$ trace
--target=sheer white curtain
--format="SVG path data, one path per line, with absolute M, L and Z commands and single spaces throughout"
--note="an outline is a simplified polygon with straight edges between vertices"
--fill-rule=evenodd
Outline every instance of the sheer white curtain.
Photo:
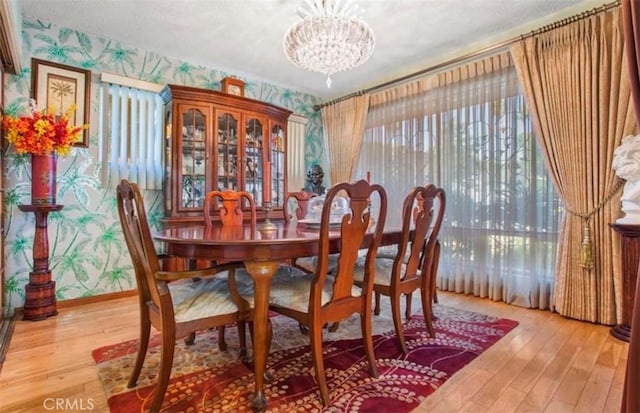
M 438 282 L 439 289 L 468 293 L 527 307 L 550 308 L 560 212 L 560 204 L 535 143 L 526 104 L 519 88 L 517 76 L 508 55 L 499 55 L 435 76 L 372 95 L 357 173 L 360 177 L 371 170 L 372 181 L 384 185 L 389 199 L 389 214 L 399 211 L 402 200 L 413 186 L 433 183 L 445 189 L 447 198 L 445 221 L 440 237 L 442 245 Z

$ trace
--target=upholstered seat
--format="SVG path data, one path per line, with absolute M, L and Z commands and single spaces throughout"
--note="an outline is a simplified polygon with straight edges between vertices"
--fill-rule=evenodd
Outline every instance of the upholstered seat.
M 375 261 L 375 268 L 374 285 L 389 286 L 391 285 L 392 277 L 391 278 L 394 263 L 394 259 L 385 257 L 377 257 Z M 354 269 L 354 279 L 359 282 L 362 282 L 364 278 L 364 273 L 365 259 L 361 257 L 358 260 Z M 401 272 L 406 272 L 406 264 L 402 263 L 401 266 Z M 417 269 L 417 275 L 421 276 L 421 271 Z
M 308 273 L 295 267 L 287 265 L 280 265 L 272 279 L 271 288 L 271 293 L 270 297 L 273 297 L 273 293 L 281 288 L 291 288 L 291 294 L 297 294 L 296 297 L 301 297 L 303 292 L 304 286 L 302 283 L 303 277 L 309 277 Z M 253 280 L 245 269 L 235 269 L 235 288 L 240 296 L 249 303 L 252 308 L 254 304 L 254 293 Z M 307 304 L 308 302 L 308 289 L 306 290 Z M 300 285 L 289 285 L 295 282 Z M 274 286 L 278 287 L 274 290 Z
M 181 280 L 167 284 L 170 293 L 174 309 L 174 317 L 176 322 L 186 322 L 202 318 L 213 317 L 225 314 L 233 313 L 238 311 L 236 304 L 232 301 L 228 292 L 227 280 L 219 278 L 203 278 L 195 280 Z
M 270 305 L 277 306 L 286 306 L 296 311 L 304 312 L 308 310 L 311 287 L 313 283 L 314 275 L 305 273 L 290 273 L 280 272 L 273 278 L 270 299 Z M 333 277 L 328 276 L 323 285 L 320 303 L 322 307 L 331 301 L 333 285 L 335 281 Z M 361 296 L 362 292 L 361 288 L 353 285 L 351 294 L 355 297 Z

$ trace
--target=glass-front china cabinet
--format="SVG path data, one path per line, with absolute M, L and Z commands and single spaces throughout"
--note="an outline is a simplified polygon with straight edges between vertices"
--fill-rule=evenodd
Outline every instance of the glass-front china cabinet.
M 281 215 L 277 210 L 282 209 L 286 185 L 286 154 L 287 120 L 291 112 L 283 108 L 230 93 L 173 85 L 168 85 L 160 92 L 165 104 L 165 174 L 164 189 L 165 209 L 168 223 L 201 220 L 203 216 L 203 201 L 208 191 L 229 189 L 246 191 L 252 194 L 260 215 L 262 204 L 270 202 L 274 210 L 272 217 Z

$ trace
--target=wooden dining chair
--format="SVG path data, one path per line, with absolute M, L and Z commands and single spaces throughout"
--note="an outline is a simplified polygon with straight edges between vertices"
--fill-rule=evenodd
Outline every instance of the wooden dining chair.
M 225 229 L 232 230 L 242 227 L 245 221 L 249 222 L 251 231 L 255 232 L 257 228 L 257 216 L 254 198 L 249 192 L 228 190 L 220 191 L 213 190 L 206 194 L 204 201 L 204 211 L 205 229 L 213 227 L 214 215 L 219 218 L 223 232 Z M 240 261 L 216 263 L 223 265 L 225 270 L 228 270 L 228 276 L 229 292 L 233 300 L 242 310 L 240 316 L 246 320 L 250 320 L 254 305 L 254 291 L 253 280 L 244 267 L 244 263 Z M 278 269 L 277 273 L 296 274 L 302 271 L 283 263 Z M 243 337 L 246 333 L 244 326 L 239 324 L 239 332 Z M 272 332 L 270 322 L 268 328 L 268 341 L 270 342 Z M 246 349 L 241 347 L 240 351 L 242 356 L 246 356 Z M 225 326 L 219 329 L 220 334 L 224 335 Z M 249 323 L 250 331 L 253 323 Z
M 375 305 L 374 314 L 380 314 L 380 295 L 390 296 L 393 321 L 399 346 L 403 353 L 407 355 L 407 348 L 403 332 L 400 308 L 401 296 L 406 295 L 405 315 L 408 320 L 411 315 L 412 294 L 416 290 L 420 290 L 423 314 L 426 326 L 430 336 L 434 338 L 432 303 L 434 298 L 435 284 L 438 267 L 440 248 L 438 237 L 445 211 L 445 191 L 431 184 L 414 188 L 403 201 L 402 216 L 402 231 L 395 258 L 378 257 L 375 262 L 375 275 L 373 288 L 375 297 Z M 360 259 L 356 267 L 356 285 L 364 285 L 366 281 L 365 272 L 365 263 Z
M 322 331 L 325 324 L 338 322 L 354 314 L 360 314 L 362 332 L 370 373 L 374 378 L 378 375 L 375 360 L 372 337 L 371 312 L 374 263 L 376 252 L 382 237 L 386 213 L 387 198 L 384 189 L 378 185 L 369 185 L 366 181 L 362 180 L 353 184 L 345 183 L 338 184 L 329 189 L 324 202 L 319 233 L 319 253 L 317 265 L 313 274 L 300 273 L 295 275 L 277 274 L 272 280 L 270 304 L 271 310 L 294 319 L 308 327 L 313 363 L 322 401 L 325 406 L 329 406 L 329 397 L 322 354 Z M 334 227 L 330 221 L 332 204 L 338 193 L 345 193 L 348 199 L 349 212 L 343 216 L 340 224 Z M 365 278 L 360 288 L 354 285 L 353 270 L 362 244 L 367 244 Z M 338 266 L 334 273 L 328 275 L 330 243 L 339 243 Z M 377 214 L 371 215 L 368 203 L 372 196 L 378 196 L 380 206 Z M 330 239 L 330 230 L 333 235 L 339 231 L 339 239 Z M 375 227 L 370 226 L 375 220 Z
M 304 219 L 307 215 L 310 200 L 318 196 L 316 193 L 301 191 L 297 191 L 293 192 L 286 192 L 283 213 L 285 223 L 288 224 Z M 291 265 L 305 272 L 314 272 L 316 261 L 316 257 L 300 257 L 291 260 Z
M 136 184 L 123 179 L 117 188 L 117 203 L 119 216 L 124 236 L 135 270 L 140 312 L 140 335 L 138 352 L 128 385 L 129 389 L 136 386 L 147 351 L 152 325 L 161 335 L 161 357 L 155 393 L 150 408 L 150 412 L 159 412 L 161 407 L 170 378 L 176 339 L 190 335 L 197 330 L 205 330 L 215 327 L 219 328 L 230 323 L 237 322 L 239 326 L 244 325 L 239 308 L 228 294 L 227 280 L 214 276 L 221 271 L 222 267 L 176 272 L 161 271 L 159 262 L 148 224 L 142 196 Z M 241 348 L 246 347 L 244 335 L 240 334 L 239 339 Z M 219 341 L 219 346 L 223 351 L 227 345 Z
M 223 228 L 230 229 L 242 227 L 245 221 L 249 221 L 251 231 L 255 231 L 257 224 L 257 216 L 254 198 L 249 192 L 243 191 L 226 190 L 220 191 L 214 190 L 207 193 L 204 200 L 203 207 L 205 230 L 210 230 L 214 224 L 214 217 L 218 218 Z M 221 267 L 228 271 L 228 290 L 232 299 L 241 310 L 240 317 L 245 320 L 250 320 L 253 307 L 253 294 L 252 281 L 246 277 L 241 277 L 244 282 L 239 285 L 236 276 L 236 269 L 244 269 L 244 264 L 240 261 L 233 262 L 215 262 L 211 264 L 215 267 Z M 238 324 L 239 336 L 245 338 L 246 334 L 244 324 Z M 219 328 L 219 339 L 224 340 L 225 325 Z M 246 356 L 246 347 L 241 347 L 240 352 L 241 356 Z M 196 336 L 192 334 L 187 339 L 192 343 Z

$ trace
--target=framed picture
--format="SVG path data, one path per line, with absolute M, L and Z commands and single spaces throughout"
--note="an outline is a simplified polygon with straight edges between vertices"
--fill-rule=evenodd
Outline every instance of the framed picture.
M 32 98 L 35 99 L 39 108 L 54 108 L 55 114 L 65 114 L 70 106 L 75 104 L 75 112 L 70 118 L 70 124 L 77 126 L 89 123 L 91 71 L 33 58 L 31 62 L 32 80 Z M 89 147 L 89 130 L 85 129 L 80 140 L 73 146 Z

